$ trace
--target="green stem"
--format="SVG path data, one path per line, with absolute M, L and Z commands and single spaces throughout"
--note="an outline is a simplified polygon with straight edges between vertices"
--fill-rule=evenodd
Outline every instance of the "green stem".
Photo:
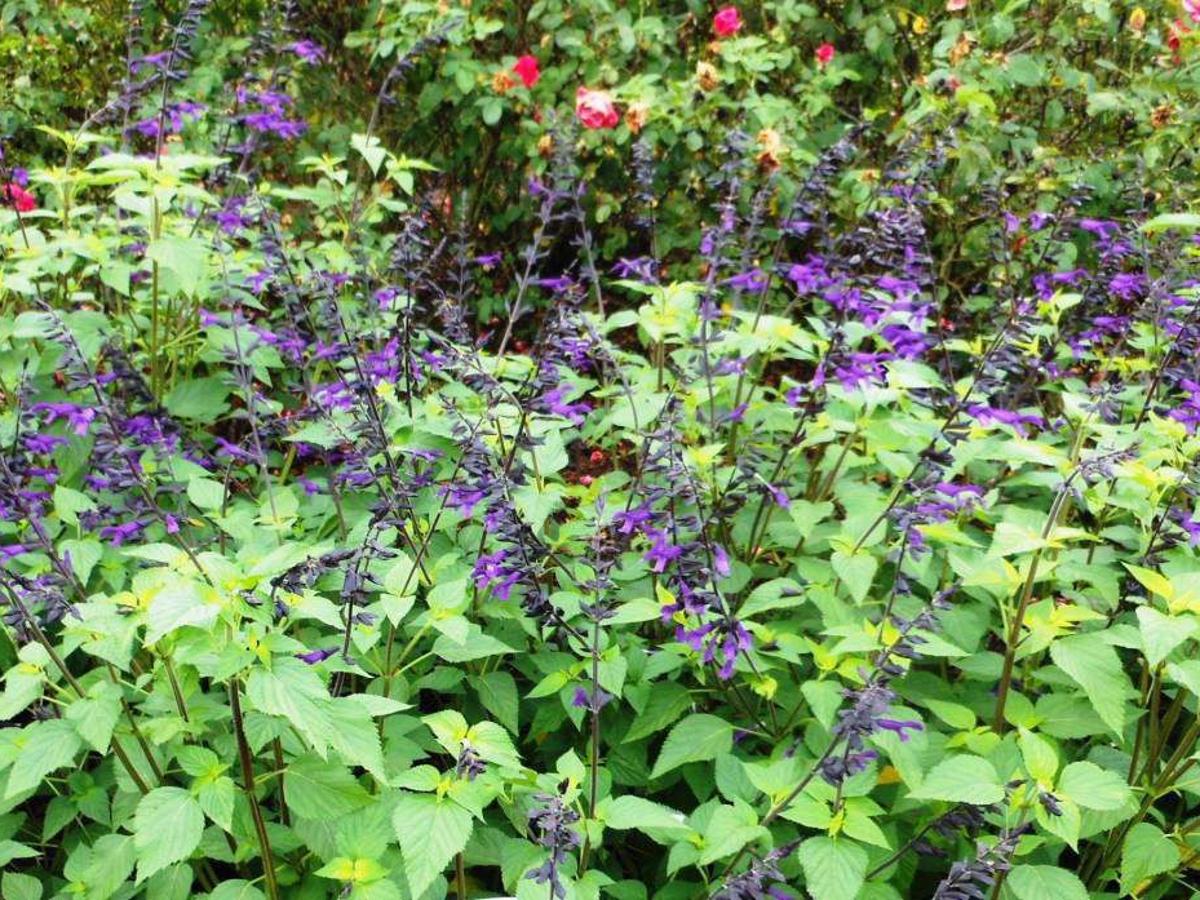
M 1039 564 L 1045 548 L 1045 543 L 1056 526 L 1068 495 L 1069 487 L 1078 470 L 1074 470 L 1066 479 L 1056 495 L 1041 534 L 1042 543 L 1032 557 L 1020 600 L 1009 627 L 1001 676 L 998 686 L 996 706 L 993 718 L 993 731 L 999 734 L 1003 732 L 1005 723 L 1004 716 L 1007 698 L 1012 678 L 1016 654 L 1020 641 L 1023 622 L 1031 600 Z

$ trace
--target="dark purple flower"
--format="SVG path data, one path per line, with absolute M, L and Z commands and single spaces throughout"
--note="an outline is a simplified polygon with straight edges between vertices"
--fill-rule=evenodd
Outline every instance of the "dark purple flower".
M 913 720 L 898 720 L 887 718 L 878 718 L 875 722 L 876 726 L 881 729 L 893 732 L 898 735 L 900 741 L 905 743 L 909 741 L 910 737 L 907 731 L 923 731 L 924 727 L 921 722 Z
M 653 543 L 651 549 L 644 554 L 645 561 L 652 564 L 652 572 L 661 573 L 665 571 L 666 567 L 684 554 L 683 548 L 669 543 L 667 534 L 663 531 L 653 531 L 648 534 Z
M 303 61 L 311 65 L 320 63 L 325 58 L 325 51 L 321 46 L 310 40 L 302 40 L 291 43 L 287 48 Z
M 295 658 L 299 659 L 309 665 L 315 665 L 335 655 L 338 651 L 335 649 L 315 649 L 302 653 L 297 653 Z
M 737 274 L 727 280 L 726 284 L 738 291 L 753 293 L 759 293 L 767 289 L 769 280 L 765 272 L 757 267 Z

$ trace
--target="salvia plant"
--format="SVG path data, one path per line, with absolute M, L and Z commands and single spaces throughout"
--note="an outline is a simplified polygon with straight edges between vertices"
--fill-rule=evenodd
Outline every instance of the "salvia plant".
M 522 125 L 538 136 L 518 187 L 525 214 L 485 226 L 487 179 L 466 183 L 384 139 L 419 82 L 487 28 L 470 11 L 412 4 L 381 20 L 369 110 L 338 152 L 301 155 L 306 74 L 329 64 L 330 50 L 302 32 L 303 4 L 267 5 L 229 80 L 197 99 L 213 8 L 188 0 L 168 19 L 136 2 L 127 10 L 122 75 L 40 164 L 6 138 L 0 169 L 0 664 L 0 894 L 16 898 L 394 898 L 1008 900 L 1189 897 L 1200 857 L 1200 474 L 1200 219 L 1121 172 L 1103 204 L 1083 179 L 1029 196 L 997 170 L 976 183 L 969 265 L 940 232 L 959 163 L 973 152 L 969 106 L 920 105 L 893 121 L 870 110 L 849 114 L 793 154 L 732 109 L 707 147 L 687 145 L 693 179 L 680 193 L 680 148 L 653 127 L 659 111 L 587 82 L 562 80 Z M 731 5 L 700 26 L 754 58 L 748 21 Z M 533 90 L 543 75 L 533 51 L 497 71 L 498 95 Z M 615 218 L 594 178 L 600 163 L 627 201 Z M 816 70 L 836 65 L 836 46 L 820 44 Z

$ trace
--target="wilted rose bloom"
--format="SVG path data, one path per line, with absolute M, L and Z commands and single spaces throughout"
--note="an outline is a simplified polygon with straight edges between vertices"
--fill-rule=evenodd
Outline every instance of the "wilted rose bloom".
M 649 109 L 649 104 L 639 101 L 629 105 L 624 116 L 624 120 L 629 129 L 632 134 L 638 134 L 645 125 L 648 117 Z
M 507 70 L 498 70 L 493 74 L 492 81 L 492 85 L 493 91 L 499 94 L 504 94 L 516 86 L 518 83 Z
M 0 193 L 6 201 L 20 212 L 29 212 L 35 209 L 37 205 L 35 196 L 13 181 L 0 189 Z
M 760 149 L 756 157 L 758 164 L 765 168 L 774 168 L 778 167 L 783 148 L 781 137 L 775 130 L 768 128 L 760 131 L 757 136 L 757 142 Z
M 1131 13 L 1128 22 L 1129 27 L 1135 34 L 1141 34 L 1145 28 L 1147 17 L 1146 11 L 1142 7 L 1137 7 Z
M 527 54 L 520 57 L 513 67 L 513 71 L 520 79 L 526 88 L 531 88 L 535 86 L 540 78 L 540 71 L 538 61 L 536 57 Z
M 1190 31 L 1180 19 L 1177 19 L 1168 26 L 1167 47 L 1176 53 L 1180 48 L 1182 36 Z
M 612 97 L 607 91 L 579 87 L 576 96 L 576 114 L 584 128 L 595 130 L 615 128 L 621 119 Z
M 718 87 L 720 82 L 718 70 L 711 64 L 707 62 L 699 61 L 696 67 L 696 75 L 699 88 L 706 93 L 710 92 Z
M 738 7 L 730 5 L 722 8 L 716 13 L 713 19 L 713 28 L 718 37 L 731 37 L 737 34 L 743 25 Z
M 815 56 L 818 63 L 822 67 L 826 65 L 834 59 L 836 51 L 833 45 L 828 42 L 824 42 L 815 50 Z

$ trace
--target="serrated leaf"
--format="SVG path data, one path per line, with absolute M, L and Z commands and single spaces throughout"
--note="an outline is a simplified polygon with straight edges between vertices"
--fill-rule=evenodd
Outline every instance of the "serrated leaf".
M 1123 893 L 1131 893 L 1146 880 L 1175 868 L 1180 863 L 1180 854 L 1177 845 L 1157 827 L 1151 823 L 1143 822 L 1132 827 L 1126 837 L 1122 850 L 1120 869 L 1120 884 Z
M 393 826 L 398 837 L 406 875 L 412 896 L 419 898 L 449 864 L 455 855 L 463 850 L 471 834 L 473 826 L 471 813 L 446 796 L 403 794 L 398 798 L 393 815 Z
M 320 758 L 314 754 L 307 754 L 289 762 L 285 779 L 285 794 L 288 807 L 297 817 L 316 820 L 331 820 L 366 806 L 372 802 L 371 796 L 346 767 Z
M 681 685 L 672 681 L 665 681 L 654 685 L 645 706 L 634 720 L 622 742 L 632 742 L 659 732 L 680 718 L 692 705 L 691 694 Z
M 199 844 L 204 829 L 204 815 L 198 803 L 187 790 L 175 787 L 158 787 L 141 798 L 134 816 L 134 843 L 137 859 L 137 879 L 139 883 L 168 865 L 188 858 Z
M 228 776 L 223 775 L 194 787 L 197 800 L 203 812 L 214 822 L 227 831 L 233 831 L 233 818 L 236 790 L 233 780 Z
M 805 887 L 813 900 L 854 900 L 864 883 L 868 860 L 867 852 L 856 844 L 845 839 L 837 840 L 827 837 L 820 836 L 808 839 L 797 848 L 797 856 L 805 874 Z
M 684 763 L 711 760 L 731 749 L 733 726 L 722 718 L 707 714 L 693 714 L 676 724 L 667 736 L 651 773 L 651 778 L 657 778 Z
M 43 889 L 41 883 L 33 876 L 11 871 L 4 873 L 0 882 L 0 895 L 6 900 L 41 900 Z
M 834 572 L 847 588 L 856 603 L 862 603 L 869 592 L 878 568 L 878 562 L 869 552 L 860 552 L 854 556 L 838 551 L 832 554 L 831 562 Z
M 146 249 L 146 256 L 174 274 L 179 290 L 188 295 L 194 294 L 204 273 L 209 249 L 208 243 L 203 239 L 174 236 L 166 236 L 150 242 Z
M 334 735 L 335 727 L 331 710 L 332 701 L 320 677 L 313 668 L 296 659 L 282 657 L 274 660 L 272 670 L 257 668 L 252 671 L 246 683 L 246 696 L 253 708 L 261 712 L 286 718 L 311 744 L 318 754 L 324 756 Z
M 114 728 L 121 715 L 120 689 L 110 683 L 103 683 L 93 688 L 88 697 L 74 702 L 68 707 L 65 718 L 73 723 L 78 734 L 97 752 L 104 753 L 108 750 Z
M 17 748 L 16 757 L 9 772 L 5 797 L 10 798 L 37 787 L 46 776 L 57 769 L 73 765 L 75 755 L 82 746 L 82 741 L 71 723 L 61 718 L 32 723 L 24 728 L 14 742 Z
M 1125 699 L 1130 690 L 1130 684 L 1115 650 L 1097 632 L 1067 636 L 1051 643 L 1050 653 L 1054 663 L 1082 688 L 1099 716 L 1117 735 L 1122 733 L 1125 721 Z
M 1147 662 L 1153 667 L 1164 661 L 1171 652 L 1194 635 L 1196 630 L 1196 620 L 1189 616 L 1168 616 L 1149 606 L 1139 606 L 1136 612 Z
M 475 676 L 472 681 L 479 696 L 480 703 L 506 728 L 515 735 L 519 732 L 519 695 L 515 680 L 508 672 L 496 671 L 479 676 Z
M 943 760 L 925 775 L 920 789 L 911 794 L 912 798 L 964 803 L 975 805 L 988 805 L 1001 802 L 1006 794 L 993 765 L 979 756 L 960 754 Z
M 1065 767 L 1059 781 L 1058 790 L 1083 808 L 1095 810 L 1115 810 L 1123 806 L 1132 796 L 1131 790 L 1123 777 L 1115 772 L 1104 769 L 1090 762 L 1082 761 L 1072 763 Z
M 1047 865 L 1016 865 L 1009 871 L 1007 885 L 1018 900 L 1088 900 L 1089 895 L 1085 887 L 1075 874 L 1067 870 Z
M 610 800 L 603 808 L 601 817 L 607 827 L 616 830 L 640 830 L 659 843 L 666 843 L 670 840 L 688 836 L 692 830 L 683 814 L 666 806 L 632 795 L 624 795 Z

